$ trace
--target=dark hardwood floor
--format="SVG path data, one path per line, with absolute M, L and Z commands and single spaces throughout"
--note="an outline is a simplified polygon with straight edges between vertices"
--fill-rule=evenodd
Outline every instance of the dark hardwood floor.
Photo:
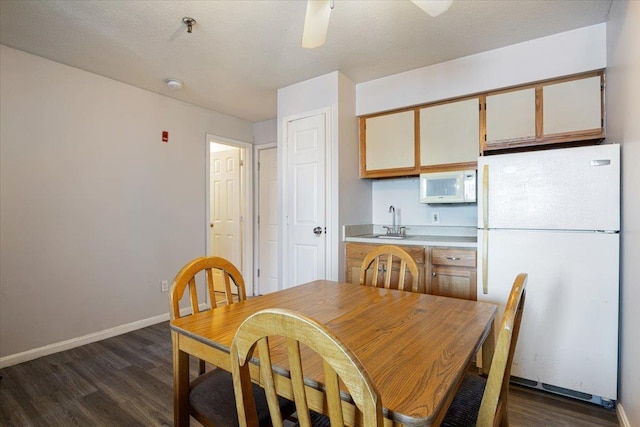
M 171 343 L 168 322 L 160 324 L 0 370 L 0 426 L 169 426 L 173 424 L 172 411 L 172 364 Z M 615 412 L 590 404 L 513 385 L 509 409 L 511 425 L 526 427 L 553 426 L 609 427 L 618 426 Z M 197 363 L 191 362 L 192 376 L 197 372 Z M 199 426 L 196 421 L 192 419 L 192 425 Z

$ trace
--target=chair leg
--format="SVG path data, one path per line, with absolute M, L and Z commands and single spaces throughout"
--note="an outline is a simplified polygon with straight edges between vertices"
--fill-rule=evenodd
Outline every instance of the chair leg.
M 508 414 L 507 404 L 506 400 L 503 400 L 500 406 L 501 406 L 500 411 L 499 417 L 500 417 L 498 422 L 501 427 L 509 427 Z

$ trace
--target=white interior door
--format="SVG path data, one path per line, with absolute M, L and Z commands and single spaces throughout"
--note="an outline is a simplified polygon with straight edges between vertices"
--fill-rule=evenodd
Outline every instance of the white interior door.
M 326 237 L 325 150 L 326 144 L 325 113 L 287 122 L 287 171 L 285 221 L 287 243 L 286 250 L 287 277 L 283 284 L 284 288 L 294 286 L 326 277 Z
M 259 150 L 258 177 L 259 192 L 258 197 L 258 228 L 259 238 L 258 267 L 259 271 L 258 280 L 258 294 L 267 294 L 278 290 L 278 188 L 277 147 Z
M 211 194 L 210 217 L 210 249 L 211 255 L 220 256 L 232 262 L 242 272 L 242 232 L 241 209 L 242 199 L 241 195 L 240 148 L 225 147 L 224 151 L 212 151 L 210 157 Z M 216 290 L 225 290 L 220 280 L 214 280 Z

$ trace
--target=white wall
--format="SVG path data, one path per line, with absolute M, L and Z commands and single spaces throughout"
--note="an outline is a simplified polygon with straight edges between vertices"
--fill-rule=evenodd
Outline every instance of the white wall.
M 168 293 L 160 293 L 160 280 L 171 281 L 178 270 L 191 258 L 205 254 L 205 136 L 206 132 L 250 143 L 253 137 L 251 123 L 223 115 L 6 47 L 0 46 L 0 321 L 0 359 L 52 344 L 168 313 Z M 161 143 L 162 130 L 169 131 L 169 143 Z
M 355 114 L 355 85 L 337 71 L 305 81 L 278 90 L 278 111 L 277 115 L 278 141 L 278 159 L 281 182 L 281 191 L 279 195 L 279 205 L 282 209 L 282 193 L 285 181 L 283 177 L 285 170 L 282 151 L 285 120 L 289 117 L 303 114 L 329 107 L 330 133 L 329 137 L 331 154 L 330 173 L 327 178 L 330 191 L 326 198 L 331 201 L 331 223 L 328 229 L 328 241 L 332 249 L 332 256 L 327 260 L 331 274 L 328 279 L 338 280 L 344 278 L 344 253 L 341 238 L 341 228 L 344 224 L 356 222 L 370 222 L 371 213 L 371 190 L 369 181 L 358 179 L 357 164 L 359 149 L 357 134 L 357 120 Z M 286 240 L 283 234 L 280 250 L 281 260 L 283 260 Z M 281 263 L 279 277 L 285 278 L 284 267 Z
M 276 119 L 266 120 L 268 121 L 257 122 L 253 123 L 253 137 L 254 145 L 259 145 L 273 143 L 277 143 L 277 123 Z
M 607 140 L 621 143 L 622 153 L 622 163 L 621 288 L 621 324 L 620 341 L 619 402 L 622 407 L 619 411 L 626 426 L 640 426 L 640 341 L 640 263 L 640 169 L 637 164 L 640 159 L 640 69 L 640 49 L 638 45 L 640 38 L 640 1 L 615 1 L 612 6 L 607 24 L 607 52 L 608 58 L 606 95 L 607 101 Z
M 333 193 L 338 195 L 339 209 L 337 213 L 339 217 L 338 221 L 339 227 L 335 230 L 335 237 L 338 243 L 337 253 L 338 259 L 338 280 L 346 280 L 346 254 L 345 243 L 342 239 L 342 229 L 344 225 L 370 223 L 372 216 L 372 181 L 359 178 L 359 123 L 355 115 L 355 84 L 340 72 L 338 78 L 339 112 L 338 117 L 339 137 L 338 154 L 334 159 L 334 165 L 337 161 L 338 174 L 333 184 Z
M 577 73 L 606 68 L 606 24 L 599 24 L 567 32 L 521 43 L 450 61 L 358 84 L 356 88 L 357 102 L 356 111 L 358 115 L 363 115 L 446 99 Z
M 379 180 L 373 182 L 372 199 L 373 210 L 372 215 L 373 223 L 377 225 L 389 225 L 393 222 L 389 209 L 392 204 L 396 211 L 398 226 L 408 226 L 407 233 L 412 234 L 411 226 L 433 226 L 431 214 L 436 211 L 440 218 L 439 226 L 458 226 L 477 227 L 477 204 L 455 205 L 428 205 L 419 202 L 419 177 Z

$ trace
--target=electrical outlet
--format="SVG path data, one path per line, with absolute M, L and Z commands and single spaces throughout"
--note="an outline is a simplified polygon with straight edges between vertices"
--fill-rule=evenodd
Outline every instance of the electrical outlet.
M 162 280 L 161 283 L 161 292 L 164 293 L 168 292 L 169 287 L 168 282 L 168 280 Z
M 439 224 L 440 220 L 439 212 L 432 212 L 431 214 L 432 224 Z

